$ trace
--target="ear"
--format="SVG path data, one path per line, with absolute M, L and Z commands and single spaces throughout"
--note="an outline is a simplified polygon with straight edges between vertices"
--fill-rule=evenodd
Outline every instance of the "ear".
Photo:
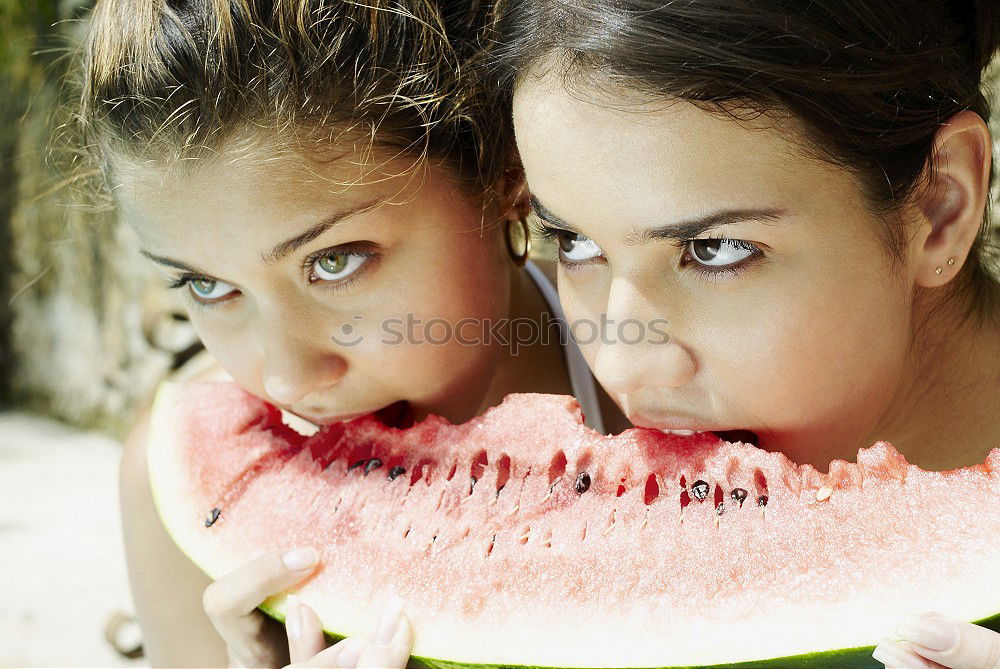
M 529 193 L 524 176 L 524 171 L 518 153 L 514 150 L 506 163 L 502 174 L 496 186 L 499 199 L 499 208 L 505 218 L 520 219 L 525 217 L 530 213 Z
M 925 176 L 927 187 L 920 191 L 914 202 L 922 217 L 919 234 L 914 241 L 913 273 L 917 284 L 924 287 L 942 286 L 954 278 L 965 261 L 982 225 L 987 198 L 991 160 L 991 138 L 988 128 L 979 115 L 970 111 L 963 111 L 950 118 L 937 132 L 932 149 L 931 173 Z

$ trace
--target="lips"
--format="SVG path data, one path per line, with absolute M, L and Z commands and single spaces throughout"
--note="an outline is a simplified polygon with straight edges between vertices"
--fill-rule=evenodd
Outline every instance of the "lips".
M 359 412 L 355 413 L 338 415 L 318 416 L 311 415 L 299 412 L 293 412 L 297 415 L 317 425 L 324 426 L 339 422 L 346 422 L 369 414 L 374 412 Z
M 374 414 L 379 420 L 388 426 L 399 427 L 398 423 L 405 422 L 408 403 L 404 401 L 399 401 L 392 404 L 379 408 L 362 411 L 340 414 L 323 414 L 298 411 L 289 409 L 293 413 L 315 424 L 323 426 L 341 422 L 347 422 L 355 419 Z
M 716 429 L 722 429 L 722 426 L 712 425 L 697 419 L 675 416 L 668 416 L 652 418 L 640 413 L 633 413 L 628 416 L 629 420 L 635 425 L 671 433 L 684 433 L 683 436 L 688 436 L 692 434 L 712 431 Z
M 670 416 L 653 419 L 649 418 L 642 414 L 629 414 L 629 419 L 634 425 L 657 430 L 669 434 L 677 436 L 688 437 L 703 433 L 710 432 L 724 441 L 748 443 L 759 446 L 759 437 L 755 432 L 745 429 L 730 429 L 686 417 Z

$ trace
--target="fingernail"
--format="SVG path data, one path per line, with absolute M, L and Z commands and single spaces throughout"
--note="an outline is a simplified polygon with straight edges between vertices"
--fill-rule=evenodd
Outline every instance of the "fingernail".
M 403 599 L 397 596 L 393 596 L 387 604 L 377 628 L 375 638 L 375 642 L 383 646 L 388 645 L 392 642 L 400 625 L 402 610 L 405 603 Z
M 306 569 L 315 565 L 318 559 L 317 551 L 312 547 L 292 550 L 285 553 L 282 557 L 283 562 L 289 569 L 297 571 Z
M 884 638 L 879 640 L 878 644 L 872 654 L 873 658 L 884 664 L 887 668 L 900 669 L 928 669 L 928 665 L 901 648 L 893 639 Z
M 909 614 L 905 616 L 896 629 L 896 633 L 906 640 L 936 651 L 944 651 L 950 649 L 957 643 L 958 631 L 948 620 L 937 616 Z
M 298 597 L 294 595 L 288 595 L 286 599 L 286 629 L 290 639 L 297 639 L 301 636 L 302 630 L 302 612 L 301 603 Z

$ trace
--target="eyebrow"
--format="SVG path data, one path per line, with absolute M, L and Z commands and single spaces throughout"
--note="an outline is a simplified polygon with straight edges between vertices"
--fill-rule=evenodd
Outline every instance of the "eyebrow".
M 158 264 L 178 269 L 191 274 L 202 275 L 206 275 L 207 273 L 177 260 L 170 258 L 157 255 L 150 252 L 144 249 L 140 249 L 141 256 L 142 255 Z
M 374 200 L 340 212 L 311 227 L 304 232 L 278 244 L 270 252 L 262 254 L 262 261 L 266 264 L 275 264 L 300 248 L 323 234 L 332 227 L 346 219 L 372 209 L 382 202 L 381 198 Z
M 628 243 L 635 244 L 653 240 L 682 240 L 696 237 L 704 233 L 725 225 L 739 222 L 754 221 L 767 222 L 776 220 L 786 215 L 786 210 L 777 208 L 726 209 L 713 212 L 697 218 L 627 233 L 625 238 Z M 552 225 L 573 233 L 582 234 L 574 227 L 548 210 L 535 196 L 530 196 L 530 203 L 533 210 L 540 219 Z
M 380 198 L 337 213 L 331 216 L 301 233 L 278 244 L 268 252 L 261 254 L 261 259 L 264 264 L 275 264 L 303 246 L 316 239 L 332 227 L 348 218 L 370 210 L 382 202 Z M 209 274 L 182 262 L 168 257 L 160 256 L 145 250 L 140 250 L 142 255 L 159 264 L 177 269 L 193 274 L 204 275 Z

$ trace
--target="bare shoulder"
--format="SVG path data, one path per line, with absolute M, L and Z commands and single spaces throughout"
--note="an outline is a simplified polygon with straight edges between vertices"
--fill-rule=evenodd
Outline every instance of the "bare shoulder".
M 119 474 L 120 508 L 129 579 L 137 615 L 143 630 L 145 655 L 153 666 L 227 666 L 226 647 L 202 609 L 202 594 L 211 581 L 176 546 L 159 519 L 150 489 L 146 456 L 150 416 L 148 408 L 130 433 L 122 453 Z

